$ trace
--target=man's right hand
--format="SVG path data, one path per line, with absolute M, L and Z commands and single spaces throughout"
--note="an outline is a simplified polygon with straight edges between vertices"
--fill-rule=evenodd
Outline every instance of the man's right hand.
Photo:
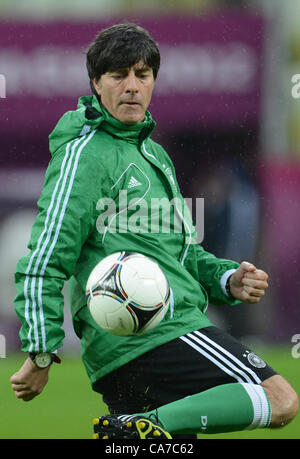
M 15 392 L 16 397 L 24 400 L 25 401 L 30 401 L 42 392 L 44 388 L 48 381 L 48 375 L 50 367 L 42 368 L 37 367 L 35 363 L 28 357 L 18 372 L 13 375 L 10 379 L 10 381 L 12 384 L 12 388 Z

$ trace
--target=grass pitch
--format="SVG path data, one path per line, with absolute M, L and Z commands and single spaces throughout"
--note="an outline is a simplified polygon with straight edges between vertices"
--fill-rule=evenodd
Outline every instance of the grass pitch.
M 41 395 L 29 402 L 25 402 L 16 398 L 11 388 L 9 380 L 10 376 L 17 371 L 24 361 L 23 353 L 16 356 L 9 356 L 5 359 L 0 359 L 0 439 L 87 439 L 92 438 L 93 429 L 92 424 L 93 418 L 107 413 L 107 407 L 102 401 L 100 396 L 92 391 L 82 363 L 79 357 L 64 355 L 62 365 L 53 364 L 50 373 L 49 382 Z M 300 394 L 300 359 L 294 359 L 291 354 L 291 349 L 271 349 L 260 351 L 259 355 L 264 359 L 293 385 L 298 394 Z M 289 425 L 282 429 L 271 430 L 265 429 L 214 435 L 202 435 L 198 438 L 217 439 L 273 439 L 278 438 L 300 439 L 300 415 Z

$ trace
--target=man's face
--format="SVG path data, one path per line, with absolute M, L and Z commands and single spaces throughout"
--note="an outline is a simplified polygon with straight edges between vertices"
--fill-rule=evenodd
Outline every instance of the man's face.
M 120 69 L 116 71 L 103 73 L 98 82 L 94 78 L 93 81 L 96 91 L 101 98 L 101 102 L 113 117 L 126 124 L 133 125 L 143 121 L 145 117 L 145 113 L 150 103 L 154 86 L 154 78 L 152 69 L 148 67 L 141 61 L 130 68 Z

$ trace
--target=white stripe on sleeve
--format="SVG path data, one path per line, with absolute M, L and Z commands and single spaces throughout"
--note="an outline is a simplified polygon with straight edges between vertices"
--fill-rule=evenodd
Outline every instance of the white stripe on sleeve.
M 42 300 L 43 277 L 48 263 L 57 241 L 74 180 L 81 152 L 85 146 L 93 136 L 96 131 L 92 131 L 89 135 L 78 139 L 67 144 L 65 156 L 62 163 L 59 177 L 53 191 L 45 222 L 44 229 L 38 241 L 37 247 L 31 257 L 26 272 L 26 277 L 24 285 L 25 305 L 25 316 L 29 329 L 28 334 L 28 338 L 30 345 L 29 351 L 32 352 L 34 345 L 32 335 L 33 331 L 36 352 L 40 352 L 39 339 L 39 328 L 37 318 L 38 315 L 40 322 L 40 330 L 42 338 L 42 351 L 45 352 L 47 348 L 46 338 L 45 321 Z M 60 210 L 61 201 L 68 181 L 69 179 L 69 183 L 64 201 Z M 42 257 L 48 248 L 48 251 L 41 267 Z M 51 246 L 49 247 L 53 231 L 55 231 L 53 240 Z M 31 294 L 29 299 L 28 293 L 30 278 L 31 282 L 30 290 Z M 37 254 L 37 258 L 33 270 L 32 267 L 33 261 Z M 38 278 L 38 290 L 36 298 L 36 282 Z M 51 223 L 50 216 L 55 203 L 56 205 L 52 214 Z M 57 215 L 59 220 L 55 228 Z M 70 148 L 72 144 L 72 152 L 70 156 Z M 72 165 L 74 155 L 76 159 Z M 32 313 L 30 320 L 30 308 Z M 75 149 L 80 145 L 77 151 Z M 58 197 L 57 194 L 60 186 Z

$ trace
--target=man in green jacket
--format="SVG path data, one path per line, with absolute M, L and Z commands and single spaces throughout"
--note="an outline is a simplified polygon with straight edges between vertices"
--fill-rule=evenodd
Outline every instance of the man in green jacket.
M 29 247 L 31 252 L 19 261 L 16 271 L 17 296 L 14 305 L 22 325 L 20 333 L 23 351 L 30 353 L 21 369 L 11 377 L 12 387 L 18 398 L 28 401 L 40 394 L 47 382 L 51 363 L 59 359 L 58 352 L 63 340 L 63 297 L 61 292 L 64 282 L 68 279 L 74 328 L 81 341 L 82 358 L 94 390 L 102 394 L 111 414 L 95 419 L 95 438 L 168 438 L 172 435 L 223 432 L 252 428 L 284 425 L 295 416 L 297 409 L 297 395 L 288 383 L 253 352 L 213 325 L 206 316 L 207 303 L 235 305 L 242 301 L 251 304 L 259 302 L 268 285 L 266 273 L 247 262 L 238 263 L 218 258 L 204 250 L 197 242 L 197 235 L 177 182 L 173 164 L 166 151 L 150 138 L 155 124 L 148 109 L 160 64 L 160 54 L 157 46 L 147 31 L 133 24 L 120 24 L 101 31 L 89 48 L 87 55 L 87 67 L 93 95 L 80 98 L 77 110 L 67 112 L 60 120 L 49 138 L 52 157 L 46 175 L 42 194 L 38 204 L 40 212 L 34 224 Z M 93 320 L 86 305 L 85 288 L 89 273 L 101 259 L 117 251 L 140 252 L 158 262 L 168 279 L 172 294 L 171 307 L 164 320 L 150 332 L 139 336 L 121 337 L 106 333 Z M 145 215 L 138 231 L 130 231 L 130 222 L 141 204 L 152 211 Z M 168 232 L 162 230 L 163 223 L 159 207 L 152 204 L 163 199 L 170 217 Z M 151 221 L 154 217 L 159 224 L 159 231 L 151 231 Z M 107 202 L 114 202 L 114 209 L 107 211 Z

